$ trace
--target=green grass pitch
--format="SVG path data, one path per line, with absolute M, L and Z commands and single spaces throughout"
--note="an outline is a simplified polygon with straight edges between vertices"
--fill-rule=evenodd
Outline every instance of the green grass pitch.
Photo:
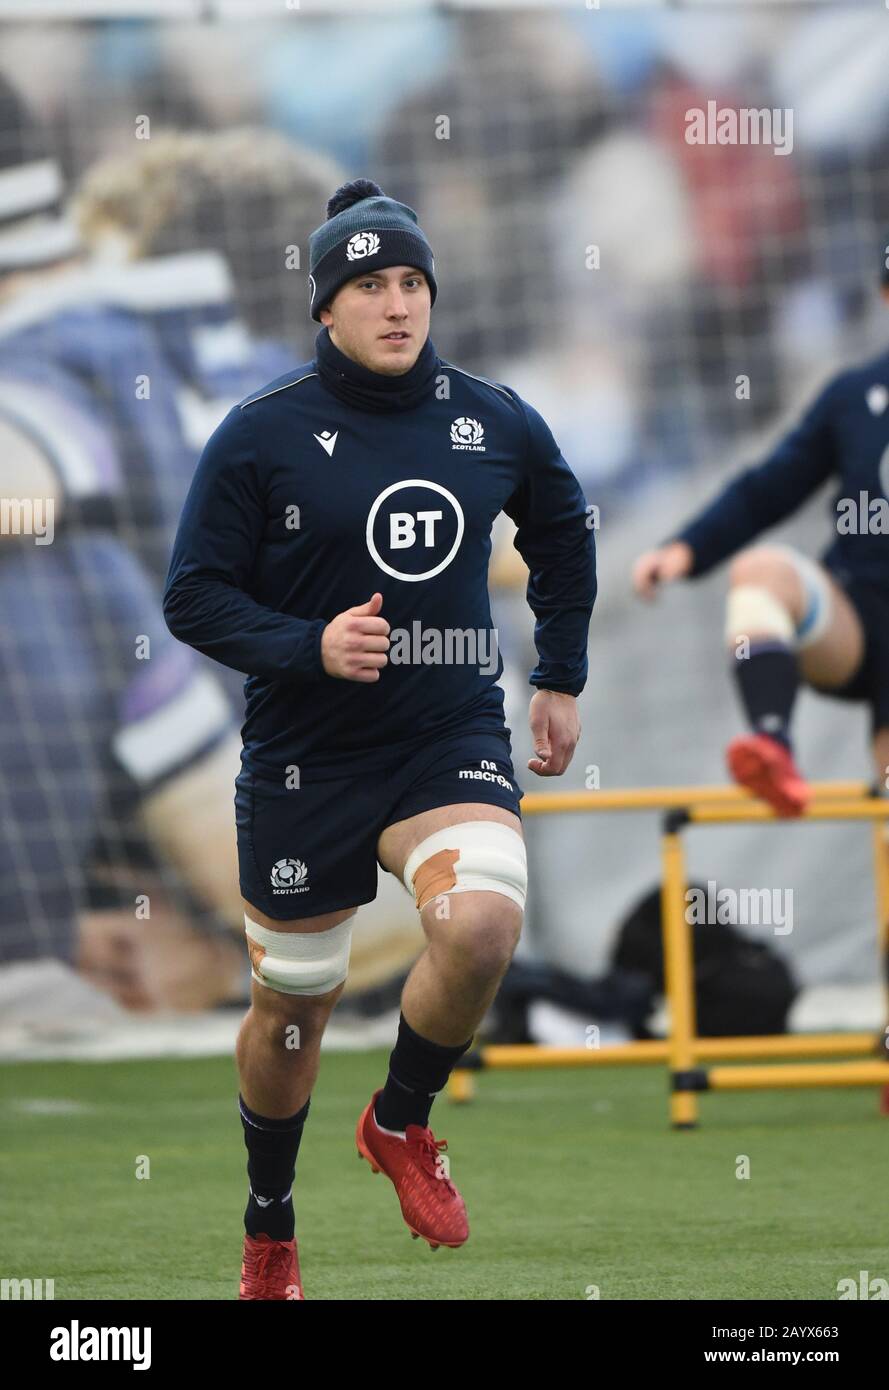
M 463 1249 L 433 1251 L 407 1233 L 390 1182 L 357 1159 L 353 1132 L 359 1112 L 385 1075 L 387 1052 L 325 1054 L 302 1145 L 294 1190 L 303 1280 L 308 1299 L 583 1300 L 594 1285 L 601 1299 L 837 1299 L 837 1280 L 867 1271 L 887 1277 L 884 1221 L 889 1120 L 878 1115 L 875 1089 L 706 1094 L 701 1098 L 702 1128 L 688 1134 L 667 1129 L 665 1071 L 658 1067 L 496 1072 L 478 1077 L 476 1101 L 461 1107 L 440 1096 L 431 1114 L 434 1132 L 448 1139 L 452 1175 L 466 1198 L 472 1234 Z M 4 1277 L 54 1278 L 56 1299 L 236 1299 L 246 1194 L 245 1151 L 236 1102 L 237 1076 L 230 1058 L 89 1064 L 34 1062 L 5 1066 L 0 1087 L 3 1139 L 0 1209 Z M 150 1179 L 135 1178 L 140 1154 L 150 1159 Z M 740 1155 L 749 1157 L 750 1179 L 735 1176 Z

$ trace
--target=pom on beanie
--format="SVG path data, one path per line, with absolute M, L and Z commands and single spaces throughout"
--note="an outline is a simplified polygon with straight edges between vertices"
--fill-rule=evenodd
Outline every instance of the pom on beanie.
M 375 196 L 384 197 L 383 190 L 372 180 L 360 178 L 343 184 L 328 200 L 326 208 L 326 218 L 329 220 L 345 209 L 366 198 Z

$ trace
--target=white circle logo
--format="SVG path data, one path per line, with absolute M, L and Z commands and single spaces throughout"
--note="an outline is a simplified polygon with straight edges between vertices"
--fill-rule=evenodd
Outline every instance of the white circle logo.
M 369 512 L 366 529 L 366 539 L 369 552 L 377 565 L 386 573 L 392 577 L 409 582 L 415 582 L 435 577 L 448 566 L 458 551 L 465 528 L 464 516 L 458 499 L 446 488 L 435 482 L 419 479 L 411 479 L 389 485 L 374 501 Z M 451 504 L 456 521 L 456 535 L 446 556 L 432 568 L 420 573 L 403 572 L 395 569 L 382 558 L 374 540 L 374 526 L 382 504 L 395 493 L 408 488 L 418 488 L 429 489 L 443 497 Z M 415 519 L 441 517 L 441 512 L 433 513 L 406 513 L 398 514 L 406 520 L 405 540 L 400 541 L 401 545 L 412 544 L 415 533 Z M 394 531 L 395 517 L 390 519 L 390 535 L 400 534 Z M 431 531 L 434 537 L 434 524 Z M 429 534 L 428 526 L 425 535 Z
M 346 255 L 348 260 L 352 261 L 365 258 L 376 253 L 380 248 L 380 239 L 375 232 L 366 231 L 354 234 L 349 240 L 346 247 Z

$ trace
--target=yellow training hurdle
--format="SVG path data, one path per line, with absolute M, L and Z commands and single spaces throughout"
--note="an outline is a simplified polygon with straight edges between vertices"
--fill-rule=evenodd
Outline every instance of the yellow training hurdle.
M 692 937 L 686 917 L 687 879 L 682 831 L 688 825 L 748 823 L 770 820 L 783 824 L 820 820 L 868 821 L 872 827 L 880 951 L 889 950 L 889 848 L 883 831 L 889 816 L 889 800 L 878 798 L 861 782 L 813 783 L 813 799 L 803 816 L 788 822 L 741 788 L 729 786 L 670 787 L 526 794 L 522 802 L 523 815 L 592 811 L 663 810 L 661 842 L 665 990 L 669 1012 L 669 1037 L 662 1041 L 641 1041 L 597 1048 L 486 1045 L 468 1054 L 451 1076 L 447 1092 L 453 1101 L 468 1101 L 473 1095 L 473 1072 L 486 1069 L 645 1064 L 666 1061 L 670 1074 L 670 1119 L 674 1129 L 694 1129 L 698 1120 L 698 1095 L 701 1091 L 872 1085 L 889 1085 L 889 1061 L 879 1061 L 878 1040 L 872 1033 L 853 1033 L 702 1038 L 696 1037 Z M 779 1060 L 838 1056 L 866 1057 L 870 1060 L 774 1065 Z M 770 1060 L 772 1065 L 700 1067 L 700 1062 Z

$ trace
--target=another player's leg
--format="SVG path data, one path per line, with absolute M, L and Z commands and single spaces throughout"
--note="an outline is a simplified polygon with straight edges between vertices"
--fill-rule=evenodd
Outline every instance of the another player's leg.
M 782 817 L 800 815 L 811 797 L 810 788 L 795 765 L 791 736 L 791 716 L 801 679 L 823 690 L 839 689 L 851 679 L 863 659 L 865 640 L 861 622 L 849 598 L 824 569 L 806 557 L 784 547 L 757 547 L 741 552 L 731 565 L 725 632 L 740 696 L 753 732 L 733 740 L 726 752 L 731 776 L 771 804 Z
M 292 1200 L 292 1188 L 298 1151 L 318 1070 L 321 1037 L 346 981 L 354 908 L 282 923 L 244 900 L 247 939 L 253 970 L 252 1002 L 237 1038 L 236 1055 L 240 1081 L 240 1110 L 248 1156 L 249 1194 L 245 1217 L 245 1236 L 240 1299 L 302 1299 Z
M 425 1238 L 434 1250 L 441 1244 L 457 1247 L 469 1236 L 465 1208 L 442 1156 L 445 1140 L 436 1140 L 427 1122 L 435 1094 L 443 1089 L 454 1066 L 471 1044 L 473 1033 L 492 1003 L 520 936 L 527 879 L 526 857 L 520 818 L 500 806 L 469 802 L 432 809 L 386 827 L 378 843 L 378 857 L 385 868 L 402 879 L 415 898 L 428 944 L 405 982 L 398 1033 L 385 1086 L 373 1096 L 359 1119 L 356 1136 L 359 1154 L 392 1179 L 411 1234 Z

